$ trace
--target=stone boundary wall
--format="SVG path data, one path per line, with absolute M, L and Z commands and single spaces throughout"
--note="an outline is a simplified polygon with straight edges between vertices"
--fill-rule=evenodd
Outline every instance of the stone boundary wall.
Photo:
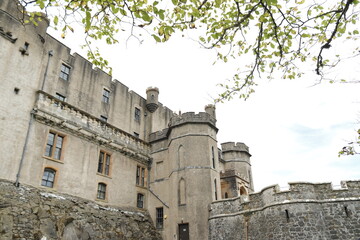
M 17 188 L 12 182 L 0 179 L 0 240 L 53 240 L 57 239 L 66 240 L 114 239 L 125 240 L 158 240 L 162 238 L 156 230 L 147 212 L 131 208 L 124 208 L 101 205 L 95 202 L 64 194 L 58 193 L 23 185 Z
M 237 239 L 261 239 L 271 240 L 287 239 L 306 240 L 310 239 L 323 240 L 333 239 L 352 240 L 356 240 L 360 239 L 360 181 L 345 181 L 342 189 L 333 189 L 330 183 L 322 183 L 318 184 L 306 183 L 290 183 L 290 189 L 287 191 L 280 191 L 278 185 L 268 187 L 259 192 L 251 194 L 248 196 L 218 201 L 211 204 L 209 221 L 210 227 L 210 239 L 224 239 L 228 240 Z

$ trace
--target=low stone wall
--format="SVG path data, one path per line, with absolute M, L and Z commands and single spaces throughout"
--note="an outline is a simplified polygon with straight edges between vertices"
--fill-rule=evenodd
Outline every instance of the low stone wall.
M 279 191 L 279 186 L 271 186 L 258 193 L 251 194 L 247 197 L 237 198 L 219 201 L 212 204 L 211 207 L 209 222 L 210 228 L 210 235 L 209 239 L 216 240 L 246 240 L 250 239 L 263 240 L 280 240 L 285 239 L 308 240 L 320 240 L 337 239 L 341 240 L 350 239 L 356 240 L 360 239 L 360 181 L 349 181 L 344 183 L 344 188 L 336 190 L 331 188 L 331 184 L 291 183 L 289 191 Z
M 66 240 L 114 239 L 119 240 L 159 240 L 161 237 L 154 227 L 149 215 L 146 211 L 140 211 L 136 209 L 112 207 L 100 205 L 94 202 L 71 196 L 47 191 L 47 189 L 38 189 L 28 186 L 22 185 L 18 188 L 11 182 L 0 179 L 0 240 L 53 240 L 57 239 Z

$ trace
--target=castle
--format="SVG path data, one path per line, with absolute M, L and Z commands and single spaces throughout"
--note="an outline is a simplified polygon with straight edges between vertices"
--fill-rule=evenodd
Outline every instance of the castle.
M 347 182 L 346 189 L 332 190 L 330 184 L 292 184 L 289 192 L 281 192 L 275 187 L 270 187 L 259 193 L 254 193 L 249 148 L 243 143 L 226 142 L 218 148 L 215 105 L 205 105 L 205 112 L 177 114 L 159 102 L 160 90 L 155 87 L 149 87 L 144 98 L 97 68 L 77 54 L 70 55 L 70 49 L 46 33 L 49 23 L 46 18 L 37 25 L 22 25 L 18 2 L 11 0 L 2 0 L 0 4 L 0 64 L 1 68 L 0 137 L 1 166 L 0 221 L 5 227 L 0 232 L 0 239 L 95 239 L 149 239 L 316 239 L 353 239 L 360 237 L 360 182 Z M 33 215 L 38 229 L 27 226 L 10 213 L 20 209 L 20 215 Z M 23 204 L 10 193 L 30 205 L 34 205 L 30 212 L 14 204 Z M 124 229 L 116 224 L 120 221 L 128 222 L 135 230 Z M 114 211 L 127 216 L 142 216 L 124 220 L 107 218 L 118 218 Z M 107 230 L 109 235 L 95 235 L 109 227 L 117 230 Z M 77 215 L 68 211 L 76 207 Z M 96 220 L 82 221 L 95 216 Z M 105 211 L 104 215 L 97 215 L 99 211 Z M 53 197 L 55 202 L 46 200 Z M 44 212 L 47 220 L 43 222 Z M 37 203 L 30 203 L 36 198 Z M 69 206 L 66 210 L 61 205 Z

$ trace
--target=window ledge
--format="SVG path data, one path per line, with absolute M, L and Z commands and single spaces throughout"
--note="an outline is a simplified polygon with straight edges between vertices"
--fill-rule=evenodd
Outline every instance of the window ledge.
M 112 179 L 112 177 L 108 175 L 107 175 L 97 172 L 96 175 L 97 175 L 111 179 Z
M 137 185 L 135 186 L 143 189 L 147 189 L 147 187 L 145 186 Z
M 65 163 L 61 160 L 59 160 L 45 156 L 42 157 L 48 160 L 56 162 L 62 164 L 63 164 Z

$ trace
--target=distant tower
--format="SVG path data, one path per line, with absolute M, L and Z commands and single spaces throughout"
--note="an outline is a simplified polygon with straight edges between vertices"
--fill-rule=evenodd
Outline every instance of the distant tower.
M 147 99 L 146 107 L 148 110 L 148 111 L 152 113 L 155 112 L 159 105 L 158 106 L 158 101 L 159 89 L 155 87 L 150 87 L 146 89 Z
M 229 198 L 236 197 L 240 195 L 247 195 L 254 191 L 251 169 L 250 157 L 249 148 L 243 143 L 228 142 L 221 144 L 222 152 L 222 160 L 224 164 L 224 172 L 221 173 L 221 180 L 222 194 L 223 198 Z

